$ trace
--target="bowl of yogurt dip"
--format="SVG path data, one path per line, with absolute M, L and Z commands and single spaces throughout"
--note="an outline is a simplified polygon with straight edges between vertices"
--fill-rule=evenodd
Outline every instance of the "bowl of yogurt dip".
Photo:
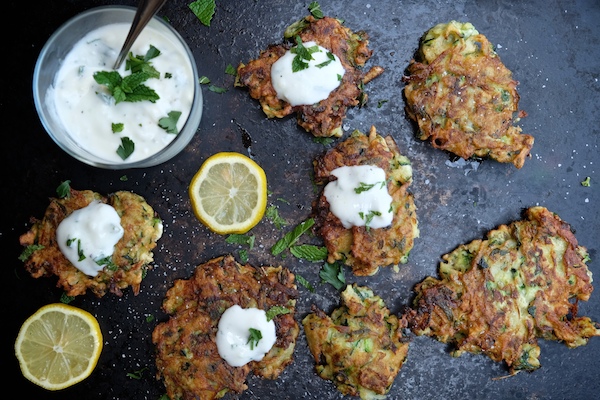
M 128 6 L 103 6 L 90 9 L 77 15 L 63 24 L 48 40 L 41 51 L 34 69 L 33 80 L 34 103 L 42 124 L 50 136 L 60 148 L 81 162 L 100 168 L 111 169 L 144 168 L 164 163 L 182 151 L 189 143 L 197 131 L 202 114 L 203 102 L 197 67 L 192 52 L 176 30 L 156 15 L 142 31 L 119 69 L 114 69 L 115 62 L 131 26 L 136 9 Z

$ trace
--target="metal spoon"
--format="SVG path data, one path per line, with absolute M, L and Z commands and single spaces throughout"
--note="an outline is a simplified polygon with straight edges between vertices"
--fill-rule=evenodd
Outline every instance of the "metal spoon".
M 131 47 L 143 29 L 152 18 L 164 4 L 167 0 L 140 0 L 138 4 L 137 10 L 128 35 L 118 56 L 113 69 L 118 69 L 128 54 Z

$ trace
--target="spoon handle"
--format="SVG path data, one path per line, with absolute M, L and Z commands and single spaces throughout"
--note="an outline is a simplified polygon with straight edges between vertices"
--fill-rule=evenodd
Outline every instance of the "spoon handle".
M 152 18 L 164 4 L 167 0 L 140 0 L 130 29 L 128 35 L 118 56 L 113 69 L 118 69 L 128 54 L 131 47 L 143 29 Z

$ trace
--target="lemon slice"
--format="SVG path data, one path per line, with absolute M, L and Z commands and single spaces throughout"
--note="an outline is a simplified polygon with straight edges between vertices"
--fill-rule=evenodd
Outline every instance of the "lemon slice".
M 15 353 L 24 376 L 32 382 L 48 390 L 60 390 L 76 384 L 89 376 L 95 367 L 103 347 L 102 335 L 98 322 L 95 317 L 86 311 L 66 304 L 58 303 L 43 306 L 24 322 L 18 334 L 15 344 Z
M 206 160 L 192 179 L 189 188 L 189 195 L 192 207 L 197 218 L 212 231 L 219 234 L 245 233 L 255 226 L 262 218 L 266 209 L 267 191 L 267 182 L 265 172 L 258 164 L 248 157 L 242 154 L 233 152 L 221 152 L 213 155 Z

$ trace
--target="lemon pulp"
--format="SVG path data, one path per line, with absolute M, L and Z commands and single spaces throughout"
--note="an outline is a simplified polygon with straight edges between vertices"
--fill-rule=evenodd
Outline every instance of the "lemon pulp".
M 189 188 L 189 195 L 194 213 L 201 222 L 214 232 L 221 234 L 236 233 L 240 234 L 245 233 L 255 226 L 264 216 L 267 194 L 267 182 L 264 170 L 254 161 L 243 154 L 232 152 L 222 152 L 213 155 L 206 160 L 192 179 Z
M 95 317 L 86 311 L 66 304 L 57 303 L 47 305 L 39 309 L 24 322 L 20 330 L 15 343 L 15 353 L 24 376 L 32 382 L 49 390 L 59 390 L 73 385 L 88 377 L 94 370 L 102 350 L 102 335 L 98 322 Z

